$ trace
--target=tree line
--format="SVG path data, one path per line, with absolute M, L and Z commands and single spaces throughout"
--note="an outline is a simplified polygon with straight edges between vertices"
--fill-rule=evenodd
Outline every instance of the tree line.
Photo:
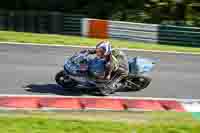
M 34 0 L 4 0 L 0 5 L 0 9 L 13 10 L 30 10 L 53 11 L 57 11 L 64 12 L 68 14 L 82 14 L 88 17 L 95 18 L 104 19 L 108 19 L 124 21 L 139 22 L 165 24 L 175 24 L 196 26 L 200 26 L 200 2 L 197 0 L 91 0 Z

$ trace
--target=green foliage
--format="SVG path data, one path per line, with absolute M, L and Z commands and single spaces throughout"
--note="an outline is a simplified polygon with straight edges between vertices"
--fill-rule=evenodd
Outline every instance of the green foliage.
M 186 19 L 188 23 L 186 24 L 193 26 L 194 25 L 199 27 L 200 25 L 200 3 L 194 2 L 195 3 L 190 3 L 188 7 L 187 6 L 187 10 Z
M 69 14 L 75 13 L 82 14 L 86 15 L 87 17 L 105 19 L 109 19 L 127 21 L 138 22 L 155 23 L 176 24 L 181 21 L 186 25 L 200 26 L 199 22 L 200 18 L 199 19 L 200 11 L 200 4 L 199 0 L 182 0 L 182 3 L 177 3 L 176 0 L 122 0 L 124 1 L 118 0 L 94 0 L 90 1 L 86 0 L 7 0 L 0 3 L 0 8 L 12 10 L 41 10 L 56 11 L 60 11 L 65 12 Z

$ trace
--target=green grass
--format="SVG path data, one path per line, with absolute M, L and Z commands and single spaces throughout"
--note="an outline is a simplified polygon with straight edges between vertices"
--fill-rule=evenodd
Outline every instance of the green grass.
M 94 46 L 97 45 L 95 44 L 101 40 L 99 39 L 94 39 L 82 37 L 74 36 L 54 35 L 44 34 L 26 33 L 20 32 L 16 32 L 0 31 L 0 41 L 20 42 L 28 43 L 40 43 L 52 45 L 55 44 L 74 45 Z M 131 48 L 136 49 L 155 50 L 168 51 L 185 52 L 200 53 L 200 48 L 190 47 L 182 46 L 168 45 L 148 43 L 136 42 L 121 40 L 111 40 L 112 43 L 114 47 L 121 48 Z
M 173 122 L 169 122 L 162 123 L 164 122 L 138 123 L 133 123 L 111 122 L 90 121 L 78 120 L 60 120 L 44 118 L 26 117 L 28 118 L 18 118 L 0 117 L 0 127 L 2 132 L 5 133 L 132 133 L 136 132 L 141 133 L 199 133 L 200 125 L 199 123 L 195 123 Z
M 0 128 L 3 133 L 199 133 L 200 123 L 192 119 L 190 113 L 184 113 L 162 112 L 145 112 L 147 113 L 125 112 L 123 113 L 117 112 L 73 112 L 51 113 L 53 112 L 45 113 L 35 113 L 23 113 L 17 114 L 13 113 L 3 114 L 1 112 L 0 119 Z M 131 121 L 116 120 L 118 116 L 124 116 L 129 115 Z M 107 119 L 106 116 L 111 116 L 112 120 Z M 145 119 L 145 121 L 138 121 L 138 119 Z M 97 116 L 102 117 L 99 119 L 97 119 Z

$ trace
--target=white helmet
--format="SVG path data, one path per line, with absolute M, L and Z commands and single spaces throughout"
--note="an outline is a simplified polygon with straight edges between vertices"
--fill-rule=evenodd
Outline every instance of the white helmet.
M 105 53 L 103 54 L 107 55 L 111 53 L 112 51 L 111 43 L 108 41 L 104 41 L 100 42 L 99 44 L 97 44 L 96 48 L 101 48 L 105 50 Z

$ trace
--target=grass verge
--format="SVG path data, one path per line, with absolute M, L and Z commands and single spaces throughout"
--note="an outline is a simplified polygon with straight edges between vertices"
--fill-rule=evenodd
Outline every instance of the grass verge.
M 3 133 L 22 133 L 26 132 L 35 133 L 56 133 L 54 132 L 61 133 L 188 133 L 199 133 L 200 123 L 192 119 L 190 113 L 184 113 L 162 112 L 145 112 L 147 113 L 141 112 L 122 112 L 124 113 L 116 112 L 67 112 L 55 113 L 51 112 L 47 113 L 35 112 L 25 112 L 15 113 L 0 113 L 0 128 Z M 129 117 L 130 121 L 122 120 L 118 119 L 118 117 L 125 117 L 124 116 Z
M 0 41 L 18 42 L 29 43 L 40 43 L 52 45 L 55 44 L 74 45 L 94 46 L 95 46 L 96 43 L 100 41 L 100 39 L 94 39 L 82 37 L 74 36 L 55 35 L 45 34 L 26 33 L 20 32 L 0 31 Z M 114 47 L 121 48 L 143 49 L 148 50 L 153 50 L 168 51 L 185 52 L 200 53 L 200 48 L 190 47 L 179 46 L 158 44 L 150 43 L 135 42 L 122 40 L 117 40 L 111 39 L 111 41 Z

